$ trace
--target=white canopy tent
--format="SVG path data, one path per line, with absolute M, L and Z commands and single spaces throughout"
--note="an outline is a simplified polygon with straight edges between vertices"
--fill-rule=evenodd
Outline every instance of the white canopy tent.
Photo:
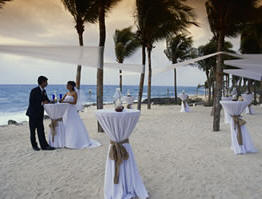
M 100 47 L 74 46 L 28 46 L 16 45 L 18 46 L 12 45 L 0 45 L 0 53 L 17 55 L 19 56 L 23 56 L 53 61 L 65 63 L 70 64 L 80 65 L 88 67 L 99 68 L 100 66 L 99 61 Z M 140 73 L 143 72 L 143 65 L 137 64 L 129 64 L 109 63 L 105 62 L 104 65 L 105 68 L 114 69 L 120 69 L 124 71 Z
M 246 70 L 240 69 L 227 69 L 229 70 L 224 70 L 224 73 L 229 74 L 236 76 L 237 76 L 241 77 L 255 80 L 260 81 L 262 80 L 262 73 L 258 73 Z
M 221 54 L 228 55 L 234 57 L 240 58 L 241 59 L 230 60 L 226 60 L 224 63 L 227 65 L 233 66 L 239 68 L 243 69 L 241 70 L 226 70 L 228 73 L 231 72 L 230 74 L 236 73 L 234 74 L 238 76 L 240 76 L 239 75 L 244 77 L 245 72 L 247 77 L 252 78 L 257 80 L 257 78 L 259 82 L 261 79 L 260 75 L 262 74 L 262 54 L 236 54 L 225 52 L 217 52 L 211 54 L 192 59 L 187 60 L 183 62 L 172 64 L 162 69 L 158 70 L 154 73 L 156 75 L 163 72 L 166 72 L 173 69 L 180 67 L 188 66 L 189 65 L 208 58 Z
M 249 71 L 257 73 L 262 73 L 262 58 L 261 56 L 261 60 L 260 64 L 258 59 L 247 59 L 231 60 L 226 60 L 225 63 L 227 65 L 237 67 L 247 71 Z

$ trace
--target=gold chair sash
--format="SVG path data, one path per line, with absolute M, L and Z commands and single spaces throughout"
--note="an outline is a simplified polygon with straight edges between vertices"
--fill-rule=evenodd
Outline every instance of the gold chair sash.
M 57 125 L 57 122 L 62 121 L 62 118 L 60 118 L 53 120 L 52 118 L 51 120 L 51 124 L 50 122 L 49 126 L 51 130 L 52 138 L 52 142 L 54 142 L 54 138 L 56 134 L 56 129 L 55 129 Z
M 123 145 L 125 143 L 129 143 L 129 140 L 127 139 L 124 140 L 120 142 L 118 142 L 110 141 L 111 146 L 109 154 L 110 159 L 115 161 L 115 171 L 114 180 L 114 184 L 118 184 L 119 180 L 119 176 L 120 166 L 124 160 L 128 160 L 129 156 L 128 152 L 127 151 Z
M 246 124 L 246 121 L 240 118 L 242 117 L 239 115 L 233 115 L 232 118 L 234 122 L 234 129 L 238 128 L 237 129 L 237 137 L 238 143 L 239 145 L 243 145 L 243 141 L 241 127 L 242 126 Z

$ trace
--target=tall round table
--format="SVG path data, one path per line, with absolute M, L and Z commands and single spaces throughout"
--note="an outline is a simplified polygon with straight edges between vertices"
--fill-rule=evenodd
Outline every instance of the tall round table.
M 231 120 L 231 118 L 229 114 L 225 111 L 225 109 L 223 109 L 224 111 L 224 123 L 226 124 L 230 124 Z M 232 101 L 232 97 L 230 95 L 229 97 L 223 96 L 221 100 L 222 101 Z
M 189 112 L 190 110 L 189 111 L 189 106 L 187 102 L 188 96 L 189 95 L 183 94 L 178 97 L 181 99 L 181 108 L 180 112 Z
M 241 115 L 245 109 L 248 105 L 248 102 L 244 101 L 220 101 L 221 104 L 226 112 L 230 115 L 231 119 L 231 132 L 232 150 L 233 148 L 235 154 L 243 154 L 251 152 L 257 152 L 253 144 L 250 136 L 245 124 L 246 122 L 242 119 Z
M 56 104 L 46 104 L 45 103 L 44 108 L 51 120 L 51 122 L 49 126 L 49 145 L 56 148 L 63 148 L 65 145 L 65 131 L 62 119 L 65 112 L 69 106 L 69 104 L 65 103 L 58 103 Z
M 241 95 L 243 99 L 243 100 L 248 102 L 248 105 L 245 112 L 247 113 L 245 114 L 254 114 L 254 112 L 252 108 L 252 103 L 254 96 L 253 98 L 253 94 L 243 94 Z
M 118 112 L 111 110 L 97 110 L 96 115 L 97 119 L 104 130 L 106 135 L 110 138 L 110 144 L 107 157 L 105 173 L 104 192 L 104 199 L 129 199 L 137 197 L 141 199 L 145 199 L 148 198 L 148 194 L 141 178 L 138 171 L 132 150 L 131 146 L 129 143 L 128 139 L 136 125 L 138 121 L 140 116 L 140 112 L 136 110 L 125 110 L 122 112 Z

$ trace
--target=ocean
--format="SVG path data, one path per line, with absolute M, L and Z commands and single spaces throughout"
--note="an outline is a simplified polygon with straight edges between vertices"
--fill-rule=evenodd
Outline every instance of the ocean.
M 26 110 L 28 105 L 29 99 L 30 90 L 37 85 L 0 85 L 0 125 L 6 125 L 8 122 L 8 120 L 14 120 L 18 122 L 28 121 L 28 119 L 25 115 Z M 85 104 L 91 104 L 96 103 L 96 85 L 81 85 L 81 94 L 84 93 Z M 173 87 L 169 86 L 152 86 L 152 98 L 161 97 L 173 97 L 174 95 Z M 113 96 L 118 85 L 104 85 L 104 103 L 113 103 Z M 52 98 L 52 94 L 56 93 L 57 95 L 61 94 L 65 94 L 67 91 L 65 85 L 49 85 L 46 89 L 48 95 L 51 100 Z M 189 95 L 197 95 L 195 94 L 204 95 L 204 89 L 198 89 L 198 92 L 196 87 L 184 87 L 178 86 L 178 94 L 182 93 L 183 89 Z M 123 95 L 125 95 L 129 89 L 131 95 L 137 97 L 139 86 L 123 86 Z M 147 98 L 147 86 L 144 86 L 143 99 Z

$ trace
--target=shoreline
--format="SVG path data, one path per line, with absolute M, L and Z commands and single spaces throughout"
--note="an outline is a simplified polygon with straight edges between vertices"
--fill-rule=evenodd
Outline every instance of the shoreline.
M 174 101 L 174 96 L 169 96 L 171 97 L 157 97 L 151 98 L 151 102 L 153 105 L 180 105 L 181 103 L 181 101 L 178 97 L 178 103 L 176 104 Z M 199 105 L 203 105 L 203 103 L 205 100 L 205 96 L 203 95 L 189 95 L 189 104 L 190 106 Z M 28 120 L 24 119 L 26 120 L 21 121 L 18 120 L 10 117 L 5 124 L 0 125 L 0 129 L 2 127 L 10 126 L 14 125 L 15 126 L 23 125 L 24 123 L 28 123 Z M 82 106 L 84 106 L 84 110 L 90 107 L 96 106 L 96 103 L 87 103 Z M 21 115 L 25 114 L 26 111 L 26 110 L 22 111 L 16 112 L 14 114 L 15 116 L 18 112 Z M 109 105 L 113 105 L 113 102 L 107 102 L 102 105 L 106 106 Z M 143 98 L 145 99 L 142 99 L 142 104 L 146 104 L 147 102 L 147 98 Z M 44 120 L 48 117 L 45 113 Z M 137 100 L 135 100 L 134 105 L 138 104 L 137 103 Z M 25 118 L 29 118 L 26 115 L 25 116 Z

